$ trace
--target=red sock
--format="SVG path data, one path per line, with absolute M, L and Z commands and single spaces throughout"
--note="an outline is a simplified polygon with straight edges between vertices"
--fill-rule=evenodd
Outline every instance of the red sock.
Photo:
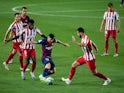
M 99 72 L 98 71 L 96 75 L 95 73 L 96 76 L 105 80 L 107 80 L 107 77 L 101 73 Z
M 115 53 L 118 53 L 118 43 L 116 42 L 114 46 L 115 46 Z
M 21 68 L 23 68 L 23 56 L 21 56 L 23 55 L 19 56 L 20 64 Z
M 109 46 L 108 42 L 105 42 L 105 53 L 108 53 L 108 46 Z
M 32 71 L 33 73 L 36 67 L 36 64 L 34 62 L 32 65 Z
M 75 73 L 76 68 L 75 67 L 71 67 L 71 69 L 68 77 L 71 81 Z
M 6 63 L 7 65 L 12 58 L 13 58 L 14 54 L 10 53 L 10 54 L 6 61 Z
M 25 64 L 24 63 L 23 68 L 24 73 L 27 67 L 27 64 Z

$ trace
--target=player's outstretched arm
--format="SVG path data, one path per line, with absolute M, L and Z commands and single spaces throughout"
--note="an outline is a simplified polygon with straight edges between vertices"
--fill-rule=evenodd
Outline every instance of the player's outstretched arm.
M 59 40 L 55 40 L 57 41 L 55 42 L 63 45 L 67 47 L 71 46 L 67 43 L 65 43 Z
M 72 42 L 77 45 L 80 46 L 86 46 L 86 44 L 78 42 L 77 42 L 75 37 L 73 35 L 72 37 Z

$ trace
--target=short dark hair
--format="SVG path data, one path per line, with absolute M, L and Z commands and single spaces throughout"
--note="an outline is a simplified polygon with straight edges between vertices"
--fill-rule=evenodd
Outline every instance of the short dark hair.
M 81 27 L 80 27 L 76 30 L 79 32 L 83 32 L 84 34 L 84 29 Z
M 29 25 L 29 23 L 34 24 L 34 20 L 32 19 L 31 18 L 28 22 Z
M 108 7 L 113 7 L 113 3 L 109 2 L 108 5 Z
M 27 7 L 22 7 L 22 9 L 27 9 Z
M 14 16 L 19 15 L 21 14 L 19 13 L 15 13 Z
M 53 39 L 55 38 L 54 34 L 50 33 L 52 34 L 49 34 L 49 37 Z

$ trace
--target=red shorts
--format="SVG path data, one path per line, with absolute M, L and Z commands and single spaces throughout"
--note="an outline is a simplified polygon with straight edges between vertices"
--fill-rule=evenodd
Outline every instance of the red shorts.
M 106 30 L 105 33 L 105 38 L 109 38 L 110 36 L 111 35 L 113 39 L 116 39 L 116 30 Z
M 35 49 L 22 49 L 22 53 L 24 58 L 27 58 L 36 56 L 36 54 Z
M 12 46 L 12 48 L 16 50 L 16 51 L 21 53 L 21 42 L 15 43 L 13 41 Z
M 95 60 L 95 59 L 87 61 L 88 60 L 85 60 L 84 56 L 80 56 L 82 57 L 78 57 L 76 60 L 79 64 L 80 62 L 80 65 L 84 64 L 88 64 L 86 65 L 88 66 L 90 70 L 95 70 L 96 69 Z

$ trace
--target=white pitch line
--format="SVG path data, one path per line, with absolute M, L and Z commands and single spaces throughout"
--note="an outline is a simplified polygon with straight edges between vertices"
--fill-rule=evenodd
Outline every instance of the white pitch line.
M 45 16 L 49 16 L 56 17 L 54 16 L 63 17 L 67 17 L 80 18 L 97 18 L 95 19 L 99 18 L 103 18 L 102 17 L 94 16 L 79 16 L 65 15 L 60 15 L 54 14 L 52 13 L 59 12 L 90 12 L 88 11 L 92 12 L 90 11 L 94 12 L 105 11 L 103 10 L 69 10 L 65 11 L 45 11 L 31 12 L 27 12 L 28 14 L 39 15 Z M 16 6 L 12 8 L 12 11 L 16 12 L 20 12 L 20 10 L 17 10 L 23 7 L 24 6 L 35 6 L 38 4 L 28 4 L 30 5 L 26 5 Z M 124 18 L 124 17 L 120 17 L 123 18 Z M 38 13 L 39 12 L 41 13 Z M 44 13 L 46 14 L 43 14 Z M 50 13 L 52 14 L 49 14 Z

